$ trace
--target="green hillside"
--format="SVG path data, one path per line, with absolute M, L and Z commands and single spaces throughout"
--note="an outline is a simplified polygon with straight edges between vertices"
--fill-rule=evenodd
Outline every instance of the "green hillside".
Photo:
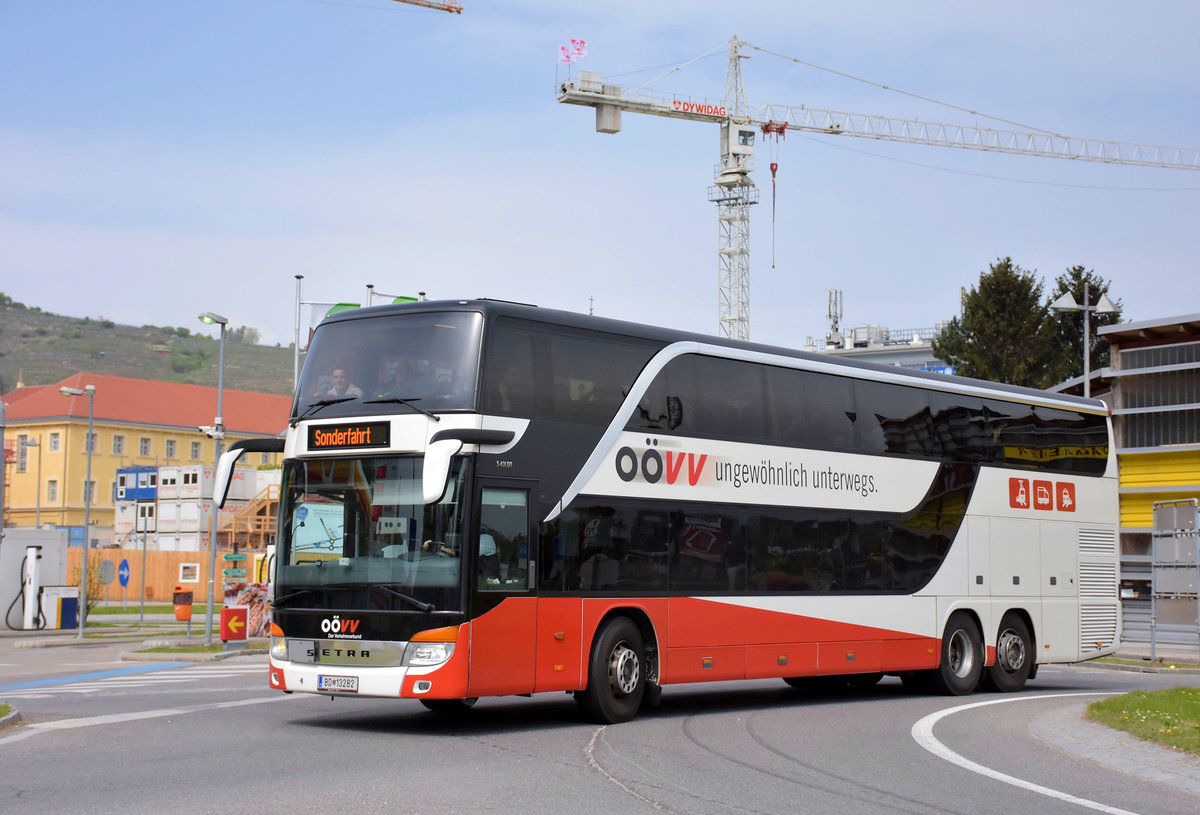
M 116 324 L 111 321 L 57 315 L 15 301 L 0 292 L 0 393 L 15 388 L 19 380 L 28 386 L 51 384 L 79 372 L 104 374 L 214 386 L 218 377 L 219 342 L 205 335 L 195 336 L 189 327 L 132 326 Z M 224 386 L 228 388 L 289 395 L 293 389 L 293 353 L 291 348 L 260 346 L 248 341 L 257 334 L 253 329 L 235 330 L 231 326 L 226 335 Z

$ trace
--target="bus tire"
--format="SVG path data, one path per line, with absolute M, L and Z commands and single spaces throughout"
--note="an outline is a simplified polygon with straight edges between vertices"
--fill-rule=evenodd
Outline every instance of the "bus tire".
M 462 699 L 422 699 L 418 701 L 427 709 L 440 715 L 450 716 L 463 715 L 477 702 L 478 697 L 469 697 Z
M 984 672 L 983 683 L 986 688 L 1001 692 L 1014 692 L 1022 689 L 1030 676 L 1034 657 L 1032 638 L 1028 627 L 1020 615 L 1009 612 L 1002 619 L 997 638 L 995 663 Z
M 589 663 L 589 675 L 586 689 L 575 693 L 575 697 L 586 717 L 592 721 L 603 724 L 611 724 L 629 721 L 635 717 L 643 701 L 646 687 L 646 665 L 643 638 L 637 625 L 627 617 L 614 617 L 602 627 L 595 638 Z
M 952 614 L 947 623 L 942 640 L 940 665 L 931 677 L 934 689 L 941 694 L 958 696 L 972 693 L 978 685 L 983 671 L 984 657 L 982 637 L 978 626 L 968 613 L 959 611 Z

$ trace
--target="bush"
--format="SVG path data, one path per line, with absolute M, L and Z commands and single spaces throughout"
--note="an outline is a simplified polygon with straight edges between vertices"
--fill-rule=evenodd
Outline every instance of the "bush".
M 101 599 L 104 587 L 99 574 L 101 557 L 94 555 L 89 551 L 86 592 L 87 596 L 87 611 L 90 615 Z M 79 586 L 80 571 L 76 566 L 69 580 L 69 585 Z

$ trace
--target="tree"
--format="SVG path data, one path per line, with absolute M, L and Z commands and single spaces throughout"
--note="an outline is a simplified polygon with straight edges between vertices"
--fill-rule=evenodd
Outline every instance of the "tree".
M 1110 354 L 1109 344 L 1099 338 L 1097 329 L 1102 326 L 1112 325 L 1121 322 L 1122 303 L 1118 300 L 1113 304 L 1118 308 L 1116 313 L 1097 314 L 1078 311 L 1054 312 L 1057 325 L 1056 346 L 1067 364 L 1062 379 L 1083 376 L 1083 319 L 1092 319 L 1089 331 L 1090 346 L 1090 370 L 1095 371 L 1109 364 Z M 1110 284 L 1092 270 L 1086 270 L 1077 264 L 1055 279 L 1055 288 L 1050 295 L 1051 303 L 1068 291 L 1077 304 L 1095 306 L 1102 295 L 1106 295 Z M 1084 303 L 1084 286 L 1087 282 L 1089 303 Z
M 978 285 L 965 295 L 962 318 L 956 318 L 933 340 L 932 349 L 935 356 L 955 366 L 960 375 L 1015 385 L 1044 388 L 1061 380 L 1066 369 L 1061 348 L 1056 342 L 1058 325 L 1042 295 L 1043 288 L 1034 271 L 1024 271 L 1007 256 L 991 264 L 988 271 L 981 273 Z
M 248 326 L 242 326 L 229 332 L 229 339 L 234 343 L 255 345 L 259 343 L 260 333 L 258 329 Z

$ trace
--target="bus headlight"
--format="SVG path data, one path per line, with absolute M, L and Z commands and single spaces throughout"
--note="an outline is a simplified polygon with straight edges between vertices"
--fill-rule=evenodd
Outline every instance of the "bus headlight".
M 414 667 L 423 666 L 432 666 L 442 664 L 450 658 L 454 650 L 455 642 L 410 642 L 405 649 L 402 665 Z
M 280 661 L 286 661 L 288 654 L 287 639 L 276 637 L 272 637 L 270 641 L 270 647 L 269 652 L 271 658 Z

